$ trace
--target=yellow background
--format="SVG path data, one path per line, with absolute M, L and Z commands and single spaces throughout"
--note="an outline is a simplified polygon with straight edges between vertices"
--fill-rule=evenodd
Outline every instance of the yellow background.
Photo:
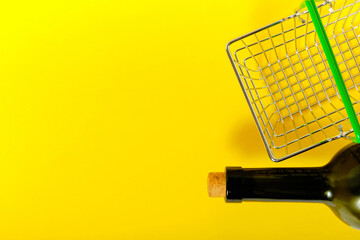
M 0 239 L 48 240 L 65 239 L 303 239 L 358 239 L 360 232 L 345 225 L 324 205 L 299 203 L 255 203 L 225 204 L 224 199 L 210 199 L 207 195 L 206 177 L 209 171 L 223 171 L 226 166 L 261 167 L 316 166 L 325 164 L 346 141 L 339 140 L 279 164 L 272 163 L 268 157 L 225 51 L 225 44 L 234 38 L 293 13 L 300 1 L 273 0 L 171 1 L 79 1 L 8 1 L 0 3 L 0 79 Z

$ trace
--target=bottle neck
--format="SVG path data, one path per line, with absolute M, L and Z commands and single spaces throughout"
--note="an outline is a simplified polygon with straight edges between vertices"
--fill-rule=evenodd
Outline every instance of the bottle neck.
M 233 201 L 288 201 L 311 202 L 327 202 L 331 200 L 332 194 L 327 178 L 328 172 L 326 168 L 277 168 L 255 169 L 245 169 L 237 167 L 228 167 L 226 170 L 226 201 Z

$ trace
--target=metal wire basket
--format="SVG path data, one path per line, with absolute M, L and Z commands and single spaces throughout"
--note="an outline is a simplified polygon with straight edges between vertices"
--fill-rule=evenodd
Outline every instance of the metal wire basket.
M 354 131 L 335 82 L 327 60 L 308 11 L 297 12 L 295 14 L 233 40 L 227 44 L 227 51 L 230 59 L 270 157 L 274 161 L 280 161 L 328 142 L 343 137 L 350 138 L 354 137 Z M 360 79 L 360 31 L 359 27 L 360 19 L 360 1 L 342 1 L 331 2 L 327 1 L 321 4 L 317 8 L 324 26 L 352 104 L 357 117 L 360 110 L 360 93 L 359 89 Z

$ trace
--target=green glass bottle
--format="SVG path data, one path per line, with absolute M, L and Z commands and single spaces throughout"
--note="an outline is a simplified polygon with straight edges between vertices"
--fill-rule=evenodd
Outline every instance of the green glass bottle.
M 360 144 L 350 144 L 338 152 L 328 164 L 323 167 L 313 168 L 281 168 L 249 169 L 238 167 L 226 167 L 226 173 L 210 173 L 208 181 L 209 186 L 209 195 L 213 197 L 225 196 L 227 202 L 256 201 L 284 201 L 317 202 L 327 204 L 339 218 L 352 227 L 360 230 Z

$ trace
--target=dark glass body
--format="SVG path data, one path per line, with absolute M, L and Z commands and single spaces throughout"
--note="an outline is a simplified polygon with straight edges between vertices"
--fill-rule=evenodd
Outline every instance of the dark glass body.
M 350 144 L 338 152 L 328 164 L 323 167 L 315 168 L 278 168 L 256 169 L 245 169 L 237 167 L 228 167 L 226 170 L 226 200 L 230 202 L 235 201 L 239 202 L 243 201 L 289 201 L 312 202 L 318 202 L 327 204 L 339 218 L 349 225 L 360 230 L 360 144 Z

